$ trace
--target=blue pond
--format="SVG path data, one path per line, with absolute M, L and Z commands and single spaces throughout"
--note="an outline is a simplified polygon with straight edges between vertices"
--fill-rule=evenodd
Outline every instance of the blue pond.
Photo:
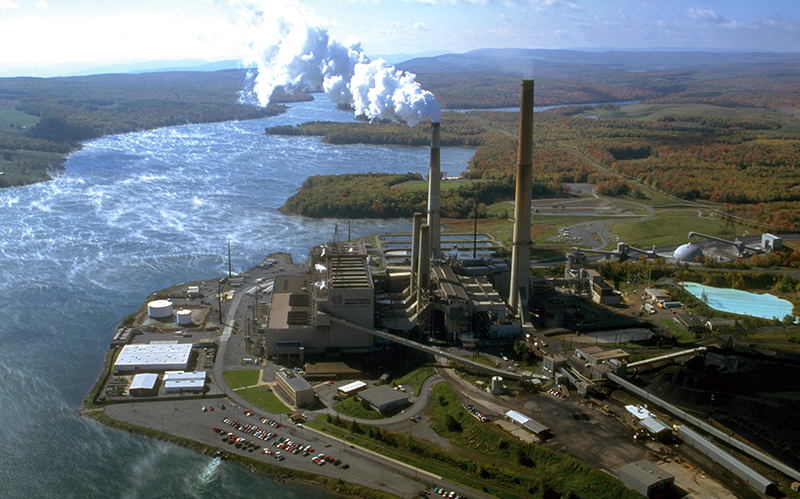
M 712 287 L 690 282 L 682 282 L 681 285 L 691 294 L 700 299 L 703 292 L 707 295 L 707 305 L 716 310 L 768 319 L 777 318 L 781 319 L 792 313 L 793 306 L 791 302 L 769 294 L 757 294 L 740 290 L 719 288 Z

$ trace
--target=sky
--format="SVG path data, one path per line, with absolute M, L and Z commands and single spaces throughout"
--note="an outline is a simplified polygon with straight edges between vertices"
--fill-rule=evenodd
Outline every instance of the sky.
M 314 15 L 335 39 L 347 44 L 358 40 L 368 56 L 450 52 L 459 53 L 481 48 L 511 48 L 635 50 L 646 49 L 780 51 L 800 52 L 800 2 L 791 0 L 358 0 L 0 0 L 0 76 L 60 76 L 105 66 L 167 60 L 194 60 L 217 61 L 243 58 L 248 44 L 258 35 L 241 15 L 242 3 L 261 3 L 267 15 L 289 4 L 300 5 L 309 16 Z

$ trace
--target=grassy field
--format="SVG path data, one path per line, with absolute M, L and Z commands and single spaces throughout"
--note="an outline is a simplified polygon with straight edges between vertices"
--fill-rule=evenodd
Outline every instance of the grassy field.
M 694 342 L 696 339 L 694 335 L 679 326 L 670 318 L 663 318 L 658 320 L 668 327 L 671 333 L 675 336 L 677 343 L 682 345 Z
M 39 117 L 26 114 L 11 107 L 2 107 L 0 110 L 0 131 L 13 135 L 21 135 L 25 130 L 34 126 L 40 121 Z
M 795 343 L 800 342 L 800 332 L 793 330 L 789 330 L 788 328 L 784 331 L 761 331 L 747 334 L 746 337 L 749 340 L 771 342 L 777 342 L 786 341 Z
M 655 245 L 659 247 L 686 244 L 688 240 L 687 236 L 689 232 L 693 231 L 719 237 L 731 236 L 726 229 L 723 221 L 715 218 L 699 218 L 697 210 L 672 210 L 659 213 L 649 220 L 632 222 L 610 226 L 611 231 L 623 241 L 633 246 L 645 248 Z
M 18 150 L 16 151 L 1 151 L 0 156 L 0 186 L 6 186 L 25 185 L 51 179 L 50 171 L 57 174 L 60 170 L 65 159 L 61 154 L 38 151 Z
M 379 412 L 362 407 L 360 402 L 355 399 L 355 397 L 351 397 L 339 402 L 335 406 L 335 410 L 342 414 L 353 418 L 362 419 L 372 419 L 372 420 L 385 418 L 385 416 Z
M 794 134 L 800 132 L 800 120 L 790 114 L 777 110 L 760 108 L 738 107 L 726 107 L 703 104 L 640 104 L 621 106 L 613 110 L 605 109 L 593 109 L 582 114 L 593 115 L 607 119 L 629 119 L 639 121 L 657 121 L 666 116 L 672 116 L 676 118 L 701 116 L 719 118 L 732 118 L 748 120 L 781 126 L 779 133 Z M 691 127 L 691 123 L 686 126 Z
M 57 172 L 65 160 L 61 154 L 20 149 L 21 150 L 0 150 L 0 187 L 22 185 L 48 180 L 52 177 L 47 172 Z M 23 113 L 11 107 L 1 107 L 0 112 L 0 133 L 16 136 L 20 136 L 39 122 L 40 118 Z
M 237 391 L 237 394 L 241 396 L 246 400 L 254 405 L 272 413 L 278 414 L 291 412 L 290 408 L 284 405 L 271 391 L 267 391 L 266 386 L 254 386 Z
M 619 481 L 585 465 L 567 455 L 542 446 L 524 444 L 496 426 L 480 422 L 467 413 L 461 405 L 460 396 L 450 387 L 443 383 L 434 387 L 433 399 L 429 413 L 438 433 L 460 446 L 477 452 L 484 456 L 486 461 L 474 464 L 474 475 L 484 478 L 490 478 L 489 483 L 506 489 L 511 488 L 517 493 L 525 493 L 529 497 L 545 497 L 545 490 L 550 489 L 564 493 L 556 497 L 578 497 L 584 498 L 597 497 L 638 497 L 638 494 L 625 488 Z
M 408 373 L 402 377 L 394 379 L 393 382 L 396 385 L 411 385 L 414 389 L 414 395 L 418 396 L 423 382 L 437 371 L 430 365 L 425 365 Z
M 241 370 L 225 371 L 224 376 L 226 381 L 231 388 L 234 389 L 257 385 L 261 370 L 254 369 L 252 370 Z

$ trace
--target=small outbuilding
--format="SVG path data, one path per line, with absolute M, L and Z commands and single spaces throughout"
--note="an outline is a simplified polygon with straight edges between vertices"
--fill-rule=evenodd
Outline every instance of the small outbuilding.
M 514 410 L 510 410 L 504 414 L 508 419 L 518 424 L 540 438 L 544 438 L 550 433 L 550 428 Z
M 134 376 L 129 389 L 130 396 L 151 396 L 157 393 L 158 374 L 154 373 L 142 373 Z
M 342 386 L 338 388 L 338 392 L 341 396 L 345 397 L 349 397 L 367 388 L 367 383 L 360 381 L 355 381 L 348 384 Z
M 166 393 L 192 392 L 195 393 L 205 391 L 206 372 L 167 371 L 164 375 L 164 388 Z

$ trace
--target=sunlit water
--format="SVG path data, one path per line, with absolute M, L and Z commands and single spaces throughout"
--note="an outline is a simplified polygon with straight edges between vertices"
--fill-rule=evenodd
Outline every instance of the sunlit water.
M 792 314 L 793 304 L 788 301 L 769 294 L 758 294 L 740 290 L 710 287 L 698 283 L 682 282 L 681 286 L 699 300 L 705 292 L 708 306 L 716 310 L 769 319 L 777 318 L 782 319 Z
M 326 100 L 294 105 L 286 115 L 261 120 L 185 126 L 102 138 L 91 142 L 68 159 L 64 175 L 51 182 L 0 191 L 0 459 L 0 497 L 324 497 L 317 489 L 275 482 L 183 448 L 115 431 L 75 414 L 98 374 L 116 321 L 139 308 L 149 293 L 179 282 L 216 276 L 227 272 L 227 240 L 231 241 L 234 268 L 248 268 L 272 252 L 286 251 L 302 262 L 311 246 L 332 239 L 335 221 L 282 216 L 276 211 L 308 175 L 344 172 L 427 172 L 429 153 L 425 147 L 341 146 L 323 144 L 319 138 L 264 136 L 263 127 L 317 120 L 351 121 L 351 114 L 335 111 Z M 352 237 L 410 229 L 410 222 L 404 221 L 352 221 Z M 475 149 L 445 148 L 442 153 L 442 171 L 463 172 Z M 346 236 L 346 222 L 339 221 L 340 232 Z

